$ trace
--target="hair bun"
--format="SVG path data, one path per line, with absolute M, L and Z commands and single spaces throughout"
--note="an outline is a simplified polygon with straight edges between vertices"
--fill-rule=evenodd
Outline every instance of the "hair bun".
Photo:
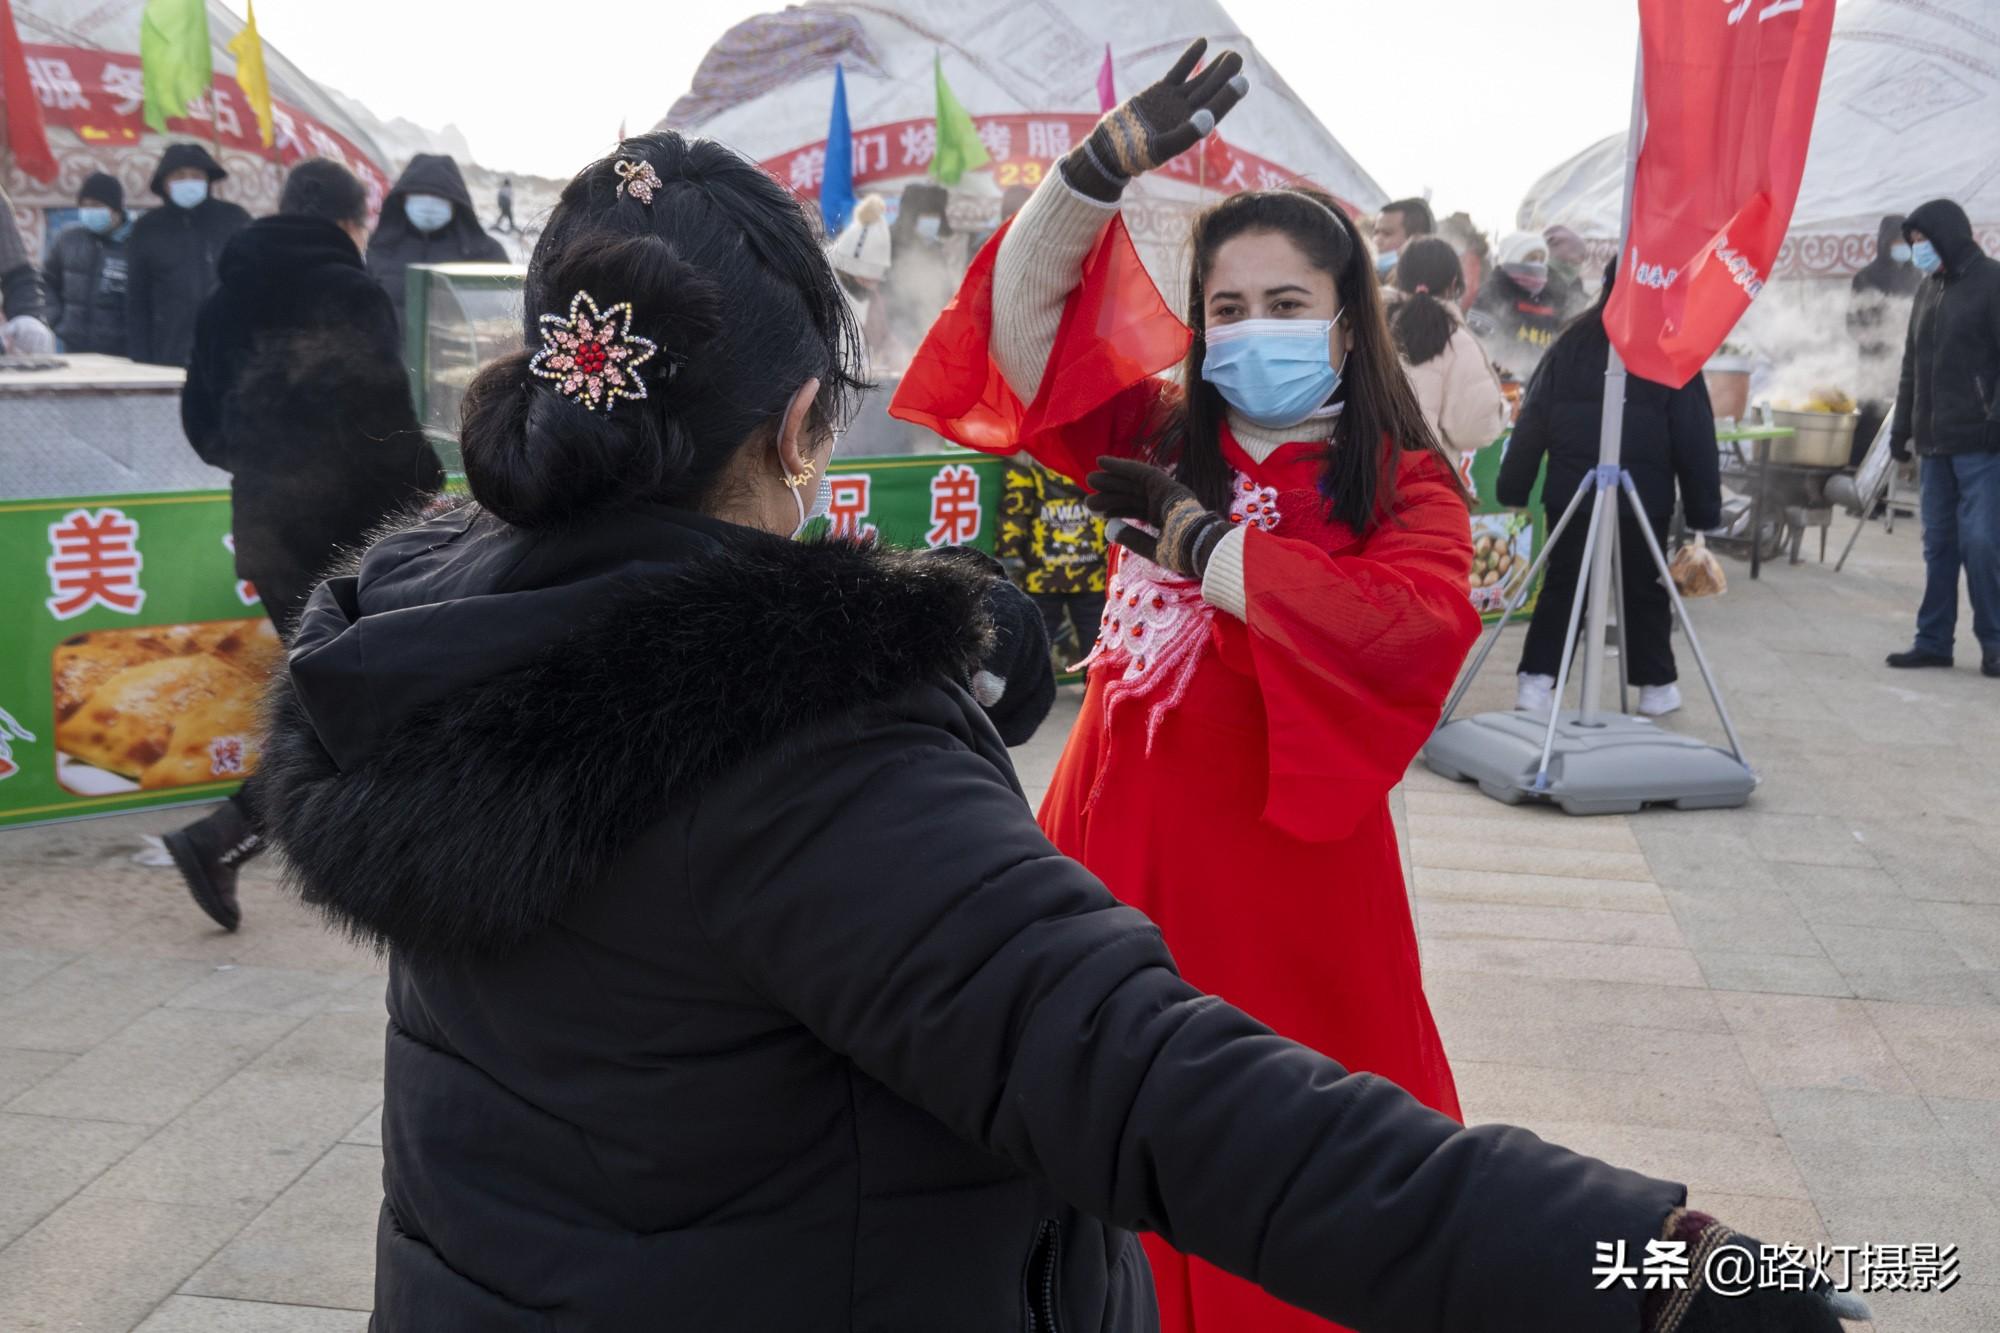
M 542 288 L 547 308 L 527 310 L 531 341 L 539 337 L 534 327 L 542 313 L 565 313 L 575 292 L 588 291 L 601 309 L 622 302 L 632 305 L 631 331 L 653 341 L 662 353 L 640 371 L 658 383 L 667 380 L 669 366 L 689 360 L 721 329 L 723 298 L 714 280 L 681 259 L 667 240 L 650 230 L 634 234 L 612 233 L 572 245 L 564 261 L 547 274 Z

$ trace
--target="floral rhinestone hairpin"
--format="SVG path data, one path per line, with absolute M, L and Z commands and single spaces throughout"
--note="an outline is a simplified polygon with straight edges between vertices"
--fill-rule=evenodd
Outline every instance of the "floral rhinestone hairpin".
M 601 312 L 591 294 L 580 290 L 572 297 L 567 318 L 549 312 L 540 316 L 539 327 L 542 344 L 529 363 L 530 373 L 556 383 L 557 391 L 590 409 L 609 408 L 621 397 L 636 401 L 648 398 L 647 388 L 636 369 L 659 351 L 654 342 L 629 333 L 633 310 L 629 302 L 618 303 Z
M 663 187 L 663 183 L 652 164 L 642 159 L 636 161 L 620 159 L 615 164 L 615 169 L 621 180 L 616 192 L 621 197 L 629 190 L 632 196 L 645 205 L 650 205 L 655 191 Z

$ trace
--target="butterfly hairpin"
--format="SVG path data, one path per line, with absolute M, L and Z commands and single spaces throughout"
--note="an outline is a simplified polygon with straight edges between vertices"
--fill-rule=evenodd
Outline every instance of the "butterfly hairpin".
M 615 170 L 622 180 L 616 191 L 620 197 L 628 191 L 643 204 L 650 205 L 655 191 L 663 187 L 663 183 L 651 163 L 642 159 L 635 161 L 620 159 L 615 164 Z

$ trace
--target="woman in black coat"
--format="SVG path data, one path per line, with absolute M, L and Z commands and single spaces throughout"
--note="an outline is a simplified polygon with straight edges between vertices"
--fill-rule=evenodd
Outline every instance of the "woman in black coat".
M 1138 1333 L 1158 1325 L 1137 1228 L 1150 1228 L 1295 1302 L 1364 1329 L 1618 1333 L 1716 1328 L 1707 1294 L 1686 1315 L 1591 1277 L 1597 1243 L 1705 1233 L 1679 1186 L 1611 1168 L 1500 1125 L 1467 1130 L 1374 1076 L 1352 1075 L 1181 981 L 1157 931 L 1039 833 L 997 733 L 966 687 L 987 644 L 992 576 L 963 560 L 789 540 L 822 505 L 833 438 L 856 403 L 862 347 L 811 216 L 776 182 L 725 146 L 662 132 L 630 139 L 570 182 L 537 248 L 524 296 L 530 349 L 486 368 L 466 397 L 463 446 L 476 505 L 386 538 L 309 602 L 272 702 L 264 810 L 299 891 L 355 936 L 387 947 L 391 969 L 375 1319 L 377 1333 L 619 1330 Z M 1766 1292 L 1772 1330 L 1834 1329 L 1826 1300 Z
M 1549 464 L 1543 495 L 1546 525 L 1554 524 L 1598 461 L 1609 343 L 1602 320 L 1617 273 L 1610 265 L 1598 301 L 1560 335 L 1531 380 L 1503 460 L 1496 488 L 1501 505 L 1526 506 L 1544 457 Z M 1720 524 L 1720 480 L 1714 420 L 1704 379 L 1698 374 L 1678 390 L 1631 374 L 1626 381 L 1620 460 L 1633 477 L 1655 540 L 1664 545 L 1676 502 L 1676 486 L 1689 528 L 1706 531 Z M 1623 622 L 1627 678 L 1640 689 L 1639 711 L 1653 717 L 1676 710 L 1681 703 L 1671 642 L 1671 602 L 1646 550 L 1645 535 L 1625 497 L 1617 496 L 1623 569 Z M 1552 551 L 1519 666 L 1518 708 L 1544 714 L 1557 703 L 1553 696 L 1589 524 L 1588 500 Z
M 363 267 L 359 246 L 365 237 L 366 199 L 361 183 L 338 164 L 318 159 L 297 166 L 287 179 L 278 215 L 257 221 L 230 240 L 219 261 L 220 287 L 200 308 L 181 408 L 185 434 L 203 461 L 232 474 L 232 526 L 237 574 L 254 585 L 278 633 L 288 635 L 318 578 L 343 550 L 357 548 L 386 520 L 418 509 L 442 486 L 443 472 L 416 419 L 389 301 Z M 241 793 L 212 816 L 165 839 L 199 906 L 228 930 L 240 922 L 234 885 L 238 867 L 259 849 L 253 796 Z

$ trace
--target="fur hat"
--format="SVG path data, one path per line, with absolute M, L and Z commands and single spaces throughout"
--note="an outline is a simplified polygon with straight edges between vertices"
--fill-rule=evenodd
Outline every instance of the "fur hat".
M 879 195 L 870 195 L 861 200 L 850 223 L 828 247 L 829 260 L 836 270 L 857 278 L 880 281 L 889 271 L 892 254 L 890 229 L 886 222 L 886 204 Z

